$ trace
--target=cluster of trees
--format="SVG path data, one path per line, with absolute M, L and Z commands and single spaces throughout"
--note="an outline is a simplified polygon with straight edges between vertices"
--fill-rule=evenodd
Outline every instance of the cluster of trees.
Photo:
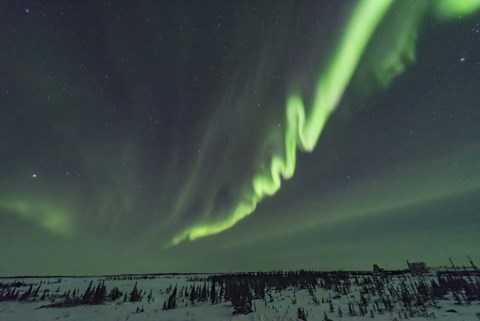
M 303 308 L 299 307 L 297 310 L 297 320 L 306 321 L 307 321 L 308 314 Z M 325 312 L 324 311 L 324 316 L 323 321 L 333 321 L 333 320 L 329 318 L 328 314 Z M 342 318 L 342 316 L 340 313 L 339 317 Z
M 171 292 L 167 300 L 167 301 L 164 302 L 163 306 L 163 310 L 167 310 L 174 309 L 177 307 L 176 298 L 177 300 L 177 286 L 175 286 L 175 288 Z M 170 292 L 167 288 L 167 293 Z
M 124 292 L 115 286 L 108 291 L 105 285 L 105 281 L 101 281 L 97 284 L 94 284 L 92 280 L 84 292 L 82 292 L 77 289 L 69 290 L 54 296 L 50 296 L 52 303 L 41 307 L 67 307 L 83 305 L 97 305 L 120 300 L 123 298 L 123 302 L 141 302 L 146 292 L 139 289 L 136 282 L 131 292 Z M 45 292 L 41 299 L 42 300 L 48 299 L 47 290 Z M 151 292 L 148 297 L 150 302 L 153 298 Z
M 407 273 L 386 273 L 382 275 L 374 274 L 366 275 L 343 272 L 326 272 L 302 271 L 288 272 L 276 271 L 268 273 L 247 273 L 216 275 L 209 278 L 213 288 L 217 285 L 217 290 L 210 292 L 215 296 L 211 302 L 231 301 L 235 313 L 248 313 L 253 310 L 252 301 L 258 299 L 272 301 L 272 291 L 292 290 L 306 289 L 312 298 L 312 303 L 316 305 L 327 303 L 331 314 L 336 313 L 340 318 L 344 315 L 339 305 L 336 309 L 331 300 L 344 296 L 348 296 L 348 314 L 352 316 L 366 316 L 375 317 L 375 315 L 396 310 L 401 318 L 405 318 L 417 316 L 426 317 L 432 316 L 427 309 L 431 305 L 435 306 L 437 301 L 445 298 L 447 294 L 451 293 L 458 304 L 469 304 L 474 301 L 480 301 L 480 278 L 460 276 L 451 274 L 427 281 L 423 276 L 412 277 Z M 334 294 L 329 298 L 318 299 L 315 294 L 316 287 L 329 290 Z M 356 296 L 352 294 L 353 287 L 360 290 Z M 306 314 L 301 313 L 301 318 L 306 318 Z M 292 303 L 296 305 L 296 299 L 292 299 Z
M 264 300 L 266 304 L 273 301 L 273 292 L 278 292 L 290 289 L 294 289 L 294 291 L 305 289 L 310 293 L 313 302 L 318 305 L 320 301 L 315 295 L 315 288 L 322 288 L 347 293 L 350 285 L 350 277 L 348 273 L 342 272 L 323 272 L 300 270 L 298 271 L 275 271 L 271 272 L 247 273 L 217 275 L 210 277 L 211 281 L 221 285 L 221 288 L 225 289 L 223 297 L 221 296 L 216 300 L 220 301 L 223 300 L 231 302 L 234 310 L 233 313 L 251 313 L 254 309 L 254 305 L 252 305 L 252 300 Z M 307 316 L 302 309 L 299 316 L 306 320 Z M 292 304 L 296 304 L 296 298 L 292 298 Z M 323 303 L 328 303 L 325 299 L 321 298 Z
M 209 303 L 214 304 L 227 301 L 231 301 L 234 308 L 234 313 L 248 313 L 252 312 L 252 302 L 253 296 L 250 290 L 250 286 L 245 279 L 230 279 L 228 282 L 222 279 L 218 279 L 214 277 L 205 278 L 197 277 L 194 284 L 183 286 L 180 290 L 176 284 L 173 288 L 171 284 L 165 291 L 169 294 L 168 298 L 164 301 L 163 308 L 165 310 L 175 309 L 178 305 L 180 298 L 185 305 L 188 303 L 192 306 L 202 303 Z
M 41 283 L 36 284 L 30 283 L 29 284 L 22 282 L 16 281 L 8 283 L 0 283 L 0 302 L 5 301 L 17 301 L 21 302 L 30 301 L 34 298 L 39 297 L 40 287 L 41 289 Z M 20 288 L 28 287 L 28 289 L 22 291 Z
M 272 291 L 276 292 L 290 288 L 301 289 L 312 289 L 319 285 L 319 277 L 323 280 L 322 284 L 333 284 L 334 282 L 330 280 L 332 274 L 323 272 L 305 271 L 292 271 L 286 272 L 280 271 L 252 273 L 242 273 L 214 275 L 207 278 L 198 278 L 193 281 L 200 282 L 204 282 L 203 286 L 197 286 L 197 288 L 190 289 L 190 296 L 198 297 L 198 301 L 209 301 L 213 304 L 220 302 L 231 302 L 234 314 L 247 314 L 254 311 L 255 307 L 252 301 L 257 299 L 273 302 L 273 298 Z M 292 299 L 292 303 L 295 304 L 296 299 Z M 190 303 L 195 304 L 194 299 Z
M 92 304 L 92 305 L 104 303 L 107 295 L 106 288 L 106 287 L 103 281 L 98 284 L 97 286 L 93 286 L 93 281 L 91 281 L 88 287 L 85 291 L 81 297 L 81 304 Z M 75 293 L 71 296 L 76 299 L 76 297 Z M 66 297 L 70 297 L 69 295 Z
M 223 302 L 231 302 L 234 314 L 247 314 L 255 311 L 254 300 L 263 300 L 266 307 L 268 302 L 274 302 L 274 294 L 286 290 L 293 291 L 292 305 L 297 305 L 296 294 L 297 290 L 306 290 L 310 297 L 309 304 L 326 306 L 324 320 L 328 319 L 327 313 L 342 318 L 344 314 L 342 307 L 349 316 L 368 316 L 373 318 L 378 314 L 397 313 L 400 319 L 418 316 L 425 317 L 433 316 L 426 309 L 430 306 L 436 306 L 438 301 L 446 298 L 450 293 L 458 304 L 469 304 L 474 301 L 480 301 L 480 277 L 455 274 L 440 274 L 435 278 L 419 276 L 412 277 L 410 274 L 394 275 L 386 273 L 374 274 L 365 274 L 342 272 L 321 272 L 300 270 L 287 272 L 281 271 L 250 273 L 223 274 L 207 276 L 194 276 L 190 283 L 181 287 L 170 285 L 166 290 L 168 296 L 163 305 L 164 310 L 176 309 L 179 305 L 215 304 Z M 139 288 L 136 281 L 131 291 L 122 292 L 117 286 L 108 291 L 104 281 L 100 280 L 95 285 L 93 280 L 83 292 L 76 289 L 60 292 L 60 287 L 54 292 L 42 287 L 42 283 L 26 283 L 14 281 L 7 283 L 0 283 L 0 301 L 44 301 L 51 300 L 51 304 L 43 307 L 60 307 L 102 304 L 109 301 L 142 302 L 146 296 L 149 304 L 155 299 L 151 290 L 149 294 Z M 299 306 L 296 314 L 299 320 L 307 320 L 308 312 Z M 334 304 L 335 300 L 347 296 L 348 308 Z M 317 289 L 323 289 L 330 292 L 328 297 L 317 298 Z M 121 276 L 141 280 L 142 276 Z M 143 312 L 143 307 L 136 310 Z
M 184 298 L 184 301 L 188 301 L 192 306 L 196 305 L 198 303 L 209 302 L 212 304 L 218 303 L 224 292 L 223 283 L 217 290 L 217 286 L 214 281 L 207 282 L 205 279 L 201 279 L 197 280 L 203 283 L 199 284 L 193 284 L 189 286 L 183 286 L 179 291 L 176 284 L 175 287 L 169 286 L 165 291 L 170 295 L 164 303 L 163 308 L 165 310 L 173 309 L 177 307 L 177 298 Z
M 349 315 L 354 316 L 369 316 L 373 318 L 376 314 L 382 314 L 387 311 L 391 313 L 396 310 L 400 319 L 404 318 L 419 317 L 432 317 L 434 314 L 428 311 L 428 306 L 437 306 L 437 301 L 445 299 L 447 294 L 451 293 L 455 299 L 457 304 L 469 304 L 473 301 L 480 300 L 480 279 L 476 278 L 451 275 L 445 275 L 427 280 L 424 276 L 413 277 L 406 275 L 401 276 L 394 281 L 392 277 L 388 275 L 375 275 L 354 278 L 354 284 L 361 289 L 358 297 L 348 301 Z
M 458 304 L 464 303 L 469 304 L 474 301 L 480 301 L 480 274 L 475 277 L 469 276 L 465 277 L 457 275 L 454 273 L 450 273 L 442 277 L 439 277 L 438 280 L 439 281 L 437 285 L 432 284 L 432 288 L 436 290 L 438 296 L 442 298 L 449 292 L 453 293 L 454 297 L 455 297 Z
M 94 285 L 92 280 L 88 287 L 83 293 L 77 289 L 70 290 L 66 291 L 61 294 L 53 296 L 50 296 L 52 303 L 41 307 L 66 307 L 82 305 L 96 305 L 105 303 L 106 300 L 113 300 L 112 298 L 118 299 L 123 293 L 116 287 L 111 289 L 111 290 L 108 294 L 104 281 L 97 283 L 99 284 Z M 48 292 L 49 291 L 45 290 L 45 294 L 43 300 L 48 299 Z

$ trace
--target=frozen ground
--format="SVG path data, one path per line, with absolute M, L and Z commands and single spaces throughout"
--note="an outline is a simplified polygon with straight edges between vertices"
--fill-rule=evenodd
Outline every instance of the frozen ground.
M 391 312 L 379 307 L 379 294 L 373 290 L 369 293 L 365 292 L 366 286 L 358 283 L 371 279 L 370 275 L 350 276 L 351 285 L 347 291 L 341 291 L 336 285 L 332 288 L 320 284 L 313 289 L 292 286 L 282 289 L 268 288 L 263 300 L 253 297 L 252 306 L 253 312 L 246 315 L 233 315 L 232 302 L 219 297 L 218 303 L 211 304 L 211 284 L 208 279 L 209 275 L 151 275 L 145 276 L 91 277 L 21 278 L 0 278 L 0 294 L 3 293 L 4 301 L 0 303 L 0 321 L 19 321 L 82 320 L 97 321 L 120 320 L 162 320 L 166 321 L 183 320 L 239 320 L 297 320 L 298 308 L 304 309 L 306 320 L 324 320 L 325 312 L 330 320 L 444 320 L 467 321 L 480 320 L 480 300 L 465 300 L 465 293 L 447 293 L 443 299 L 425 299 L 420 308 L 406 309 L 404 302 L 393 300 Z M 115 300 L 106 299 L 104 303 L 63 307 L 45 307 L 46 305 L 64 302 L 66 297 L 82 297 L 91 282 L 94 287 L 104 282 L 107 295 L 116 286 L 123 295 Z M 408 273 L 402 275 L 382 277 L 384 289 L 379 291 L 399 291 L 402 287 L 414 294 L 419 283 L 430 284 L 431 280 L 438 280 L 437 275 L 415 276 Z M 208 299 L 203 302 L 199 299 L 192 303 L 189 292 L 195 287 L 202 288 L 207 283 Z M 356 306 L 364 297 L 366 310 L 363 317 L 357 309 L 355 317 L 349 314 L 349 303 Z M 175 309 L 164 310 L 164 305 L 172 295 L 175 285 L 178 290 Z M 136 283 L 142 299 L 137 302 L 128 302 Z M 474 287 L 480 285 L 480 277 L 476 276 L 465 277 Z M 6 291 L 16 291 L 17 298 L 9 300 L 5 299 Z M 30 289 L 37 292 L 20 299 Z M 217 283 L 215 290 L 218 296 L 221 291 Z M 423 316 L 418 315 L 421 309 Z

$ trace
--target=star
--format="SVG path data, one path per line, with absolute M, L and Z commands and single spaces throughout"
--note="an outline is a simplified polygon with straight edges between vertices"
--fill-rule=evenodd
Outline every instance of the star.
M 37 174 L 35 172 L 33 175 L 32 173 L 32 178 L 37 178 Z

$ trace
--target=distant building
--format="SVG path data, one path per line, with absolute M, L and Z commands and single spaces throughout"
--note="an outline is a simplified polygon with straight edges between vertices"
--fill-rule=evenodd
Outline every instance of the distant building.
M 384 273 L 385 271 L 385 269 L 380 267 L 376 264 L 374 264 L 373 267 L 373 273 Z
M 408 268 L 411 273 L 418 274 L 424 274 L 429 272 L 429 270 L 425 262 L 411 262 L 407 261 Z

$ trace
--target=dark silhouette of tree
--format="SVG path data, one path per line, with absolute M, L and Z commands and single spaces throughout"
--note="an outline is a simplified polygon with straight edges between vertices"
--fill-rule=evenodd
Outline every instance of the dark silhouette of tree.
M 106 298 L 106 287 L 104 283 L 104 281 L 103 281 L 99 284 L 98 284 L 93 294 L 93 299 L 92 297 L 93 302 L 91 303 L 95 304 L 99 304 L 104 303 L 104 302 Z
M 152 288 L 147 297 L 148 303 L 151 303 L 153 300 L 153 291 Z
M 307 321 L 307 317 L 305 312 L 304 309 L 299 307 L 297 310 L 297 318 L 298 320 Z
M 141 291 L 139 291 L 137 286 L 137 282 L 136 281 L 134 287 L 130 293 L 129 297 L 129 301 L 132 302 L 136 302 L 141 301 L 142 296 L 141 295 Z
M 163 309 L 166 310 L 175 309 L 177 305 L 176 303 L 177 291 L 177 284 L 169 296 L 166 302 L 164 302 Z
M 119 290 L 119 288 L 115 286 L 111 289 L 109 294 L 108 296 L 110 300 L 115 301 L 122 297 L 123 293 Z
M 210 297 L 211 303 L 214 304 L 217 302 L 216 292 L 215 285 L 215 280 L 212 280 L 211 282 Z

